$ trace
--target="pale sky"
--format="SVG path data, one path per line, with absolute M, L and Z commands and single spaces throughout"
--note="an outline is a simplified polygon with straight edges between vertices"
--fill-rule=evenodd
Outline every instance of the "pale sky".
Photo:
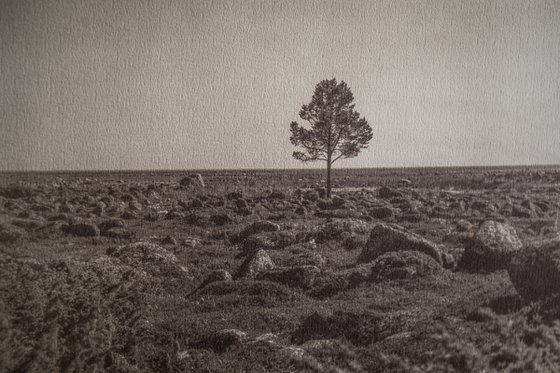
M 309 102 L 317 82 L 335 77 L 346 82 L 354 93 L 357 109 L 369 122 L 375 134 L 370 146 L 354 159 L 336 162 L 335 167 L 372 167 L 560 164 L 560 1 L 530 0 L 509 1 L 427 0 L 252 1 L 168 0 L 0 0 L 0 170 L 172 169 L 273 168 L 299 168 L 303 165 L 290 157 L 294 149 L 289 140 L 289 123 L 297 119 L 302 104 Z

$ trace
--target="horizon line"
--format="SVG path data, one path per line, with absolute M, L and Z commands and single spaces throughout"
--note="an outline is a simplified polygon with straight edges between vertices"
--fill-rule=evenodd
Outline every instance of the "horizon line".
M 292 168 L 208 168 L 204 169 L 198 168 L 186 169 L 167 169 L 163 168 L 159 169 L 66 169 L 34 170 L 0 170 L 0 174 L 51 173 L 92 173 L 99 172 L 116 173 L 139 172 L 200 172 L 235 171 L 324 171 L 324 168 Z M 560 167 L 560 164 L 525 164 L 511 165 L 459 165 L 437 166 L 398 166 L 376 167 L 349 167 L 333 168 L 332 171 L 341 170 L 361 170 L 370 169 L 381 170 L 404 169 L 441 169 L 464 168 L 529 168 L 540 167 L 549 168 Z

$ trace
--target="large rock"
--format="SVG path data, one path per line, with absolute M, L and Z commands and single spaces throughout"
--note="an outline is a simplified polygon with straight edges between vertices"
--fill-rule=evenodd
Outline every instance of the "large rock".
M 98 226 L 101 231 L 102 232 L 103 232 L 112 228 L 126 228 L 126 223 L 123 219 L 117 218 L 109 218 L 103 220 L 99 222 Z
M 370 226 L 365 222 L 361 220 L 357 219 L 350 218 L 348 219 L 333 219 L 324 223 L 318 227 L 317 237 L 320 241 L 324 241 L 332 239 L 337 239 L 341 238 L 342 234 L 346 232 L 356 234 L 366 234 Z
M 237 236 L 233 238 L 233 241 L 240 242 L 244 240 L 253 235 L 265 232 L 276 232 L 280 230 L 280 225 L 269 221 L 255 221 L 249 225 L 244 228 Z
M 320 197 L 319 193 L 315 190 L 311 189 L 313 190 L 308 190 L 303 194 L 303 198 L 306 200 L 313 202 L 319 201 Z
M 191 294 L 193 294 L 205 287 L 209 284 L 216 282 L 228 282 L 232 281 L 232 277 L 230 273 L 225 270 L 221 269 L 219 270 L 215 270 L 210 273 L 203 281 Z
M 193 174 L 185 177 L 180 181 L 180 185 L 186 187 L 193 187 L 203 189 L 205 186 L 205 184 L 201 174 Z
M 373 280 L 396 279 L 410 278 L 431 275 L 442 271 L 442 266 L 433 257 L 418 251 L 395 251 L 388 252 L 380 256 L 372 262 L 371 276 Z
M 287 197 L 285 193 L 277 189 L 274 189 L 268 196 L 267 198 L 270 199 L 281 200 L 285 200 Z
M 240 346 L 248 340 L 247 333 L 236 329 L 222 329 L 224 330 L 217 331 L 202 340 L 197 347 L 206 349 L 211 350 L 218 353 L 223 353 L 229 350 L 236 348 Z
M 222 226 L 226 224 L 232 223 L 234 220 L 230 214 L 228 213 L 217 213 L 219 214 L 214 214 L 208 219 L 213 223 L 218 226 Z
M 464 253 L 460 262 L 460 267 L 472 270 L 481 270 L 490 271 L 504 269 L 507 267 L 513 254 L 522 249 L 522 244 L 514 228 L 507 224 L 489 220 L 482 223 L 475 235 L 467 241 Z
M 339 196 L 335 196 L 329 199 L 322 199 L 317 202 L 317 206 L 322 210 L 332 210 L 341 209 L 345 204 L 345 200 Z
M 106 237 L 118 239 L 129 239 L 133 237 L 133 233 L 126 228 L 120 227 L 115 227 L 106 230 L 102 232 L 102 235 Z
M 403 197 L 403 195 L 400 191 L 389 188 L 389 187 L 384 186 L 379 189 L 379 197 L 384 199 L 398 197 Z
M 38 218 L 27 219 L 23 218 L 18 218 L 12 219 L 11 224 L 25 229 L 29 231 L 35 230 L 44 227 L 46 223 L 44 219 L 45 218 L 40 217 Z
M 378 206 L 380 207 L 375 207 L 370 210 L 369 215 L 374 218 L 377 219 L 388 219 L 394 217 L 394 210 L 387 206 Z
M 177 259 L 174 254 L 155 244 L 148 242 L 137 242 L 109 249 L 106 253 L 119 259 L 124 263 L 134 268 L 138 268 L 143 270 L 147 273 L 159 277 L 164 276 L 181 277 L 185 277 L 187 273 L 187 268 L 179 264 Z
M 259 250 L 255 252 L 254 251 L 253 255 L 248 256 L 239 268 L 234 278 L 254 278 L 257 273 L 261 272 L 275 268 L 275 265 L 270 257 L 265 250 Z
M 418 251 L 426 254 L 432 258 L 441 265 L 443 262 L 440 248 L 434 243 L 397 225 L 377 224 L 372 229 L 368 240 L 358 259 L 359 262 L 370 262 L 387 252 L 396 251 Z
M 560 294 L 560 240 L 556 239 L 540 245 L 534 245 L 526 247 L 515 254 L 512 258 L 508 268 L 508 273 L 513 284 L 519 294 L 527 300 L 536 300 L 545 298 L 552 295 Z
M 67 226 L 67 232 L 71 234 L 76 236 L 87 237 L 96 237 L 100 235 L 100 230 L 96 224 L 90 221 L 77 221 Z

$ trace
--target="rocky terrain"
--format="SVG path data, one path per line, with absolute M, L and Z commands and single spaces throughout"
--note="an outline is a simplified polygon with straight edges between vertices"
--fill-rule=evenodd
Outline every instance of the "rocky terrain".
M 560 167 L 534 168 L 335 170 L 333 198 L 325 199 L 323 171 L 247 171 L 14 174 L 0 174 L 0 372 L 106 371 L 117 372 L 500 372 L 560 371 L 560 241 L 558 217 L 560 206 Z

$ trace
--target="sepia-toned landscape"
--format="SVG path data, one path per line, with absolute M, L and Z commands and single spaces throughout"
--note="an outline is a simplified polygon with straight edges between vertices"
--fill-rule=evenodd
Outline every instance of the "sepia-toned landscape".
M 471 373 L 560 373 L 560 0 L 0 0 L 0 373 L 215 373 Z
M 3 173 L 0 194 L 0 315 L 0 370 L 35 372 L 59 371 L 172 372 L 381 372 L 554 371 L 560 364 L 559 244 L 560 167 L 495 167 L 491 168 L 339 169 L 333 173 L 333 197 L 324 199 L 324 171 L 237 171 L 163 172 Z

